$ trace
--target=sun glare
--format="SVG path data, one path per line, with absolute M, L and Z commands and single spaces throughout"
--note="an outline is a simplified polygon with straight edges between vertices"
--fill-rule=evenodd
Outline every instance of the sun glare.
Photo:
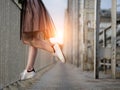
M 57 31 L 56 34 L 55 38 L 50 38 L 51 43 L 55 44 L 56 43 L 63 44 L 63 31 Z

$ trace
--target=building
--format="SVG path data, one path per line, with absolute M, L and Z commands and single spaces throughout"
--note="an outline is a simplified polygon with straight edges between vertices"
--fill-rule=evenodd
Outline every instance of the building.
M 65 47 L 66 47 L 70 47 L 69 48 L 67 51 L 66 48 L 64 48 L 65 55 L 66 54 L 67 54 L 66 57 L 69 62 L 75 64 L 77 66 L 81 66 L 82 69 L 93 69 L 93 55 L 94 49 L 93 51 L 93 46 L 94 40 L 93 42 L 94 36 L 93 38 L 94 34 L 93 36 L 94 30 L 94 0 L 68 0 L 68 7 L 66 11 L 65 29 L 66 31 L 65 30 L 65 35 L 67 35 L 65 40 Z M 87 63 L 88 62 L 90 63 Z
M 93 70 L 94 68 L 94 58 L 96 57 L 94 52 L 96 45 L 95 47 L 95 43 L 98 42 L 94 40 L 96 39 L 95 37 L 96 33 L 95 35 L 96 27 L 95 29 L 96 23 L 96 18 L 95 20 L 96 10 L 95 4 L 96 0 L 68 0 L 68 7 L 65 14 L 65 19 L 66 17 L 65 24 L 65 33 L 64 48 L 63 50 L 66 57 L 67 61 L 77 66 L 82 68 L 82 70 Z M 101 47 L 106 47 L 105 44 L 106 44 L 108 48 L 112 43 L 113 42 L 112 39 L 109 39 L 109 38 L 110 34 L 112 36 L 110 38 L 113 38 L 112 34 L 111 34 L 112 32 L 108 30 L 106 34 L 106 35 L 108 39 L 107 41 L 106 39 L 106 43 L 103 39 L 105 38 L 104 35 L 105 34 L 101 34 L 103 31 L 111 25 L 112 28 L 114 24 L 110 24 L 113 23 L 113 18 L 116 17 L 112 15 L 110 14 L 114 11 L 113 9 L 109 10 L 104 10 L 100 9 L 101 0 L 98 1 L 97 9 L 99 13 L 98 16 L 97 20 L 99 21 L 99 33 L 97 37 L 99 38 L 99 45 L 101 45 Z M 97 56 L 102 57 L 99 55 L 101 55 L 100 51 L 97 51 Z M 120 15 L 118 11 L 117 13 L 117 17 L 115 18 L 117 18 L 118 20 Z M 119 32 L 119 24 L 117 24 L 117 32 Z M 120 42 L 119 41 L 119 38 L 118 38 L 116 43 Z M 117 33 L 117 38 L 119 35 L 119 33 Z M 109 55 L 111 60 L 111 56 L 113 55 Z M 112 52 L 111 50 L 110 48 L 110 52 Z M 115 3 L 112 4 L 115 5 Z M 119 21 L 120 20 L 116 21 L 119 22 Z M 115 45 L 114 43 L 113 47 Z M 106 50 L 106 49 L 107 48 L 103 49 Z M 98 49 L 100 49 L 99 47 Z

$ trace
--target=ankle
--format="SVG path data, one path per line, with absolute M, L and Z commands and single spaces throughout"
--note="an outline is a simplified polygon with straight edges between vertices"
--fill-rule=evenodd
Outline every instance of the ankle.
M 29 72 L 35 71 L 33 67 L 32 68 L 28 68 L 26 69 L 28 73 Z
M 32 70 L 27 70 L 27 72 L 31 72 L 34 71 L 35 72 L 34 68 L 30 69 Z

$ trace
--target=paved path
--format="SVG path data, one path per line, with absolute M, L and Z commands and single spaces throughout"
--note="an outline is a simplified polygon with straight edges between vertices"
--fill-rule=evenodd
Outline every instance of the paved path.
M 87 72 L 82 72 L 80 69 L 73 66 L 69 64 L 64 64 L 59 62 L 59 63 L 56 64 L 51 70 L 47 72 L 37 81 L 30 87 L 26 90 L 120 90 L 120 80 L 104 79 L 95 80 L 93 77 L 93 73 Z

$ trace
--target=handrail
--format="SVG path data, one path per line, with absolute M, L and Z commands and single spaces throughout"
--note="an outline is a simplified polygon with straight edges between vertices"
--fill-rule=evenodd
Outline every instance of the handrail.
M 18 8 L 20 11 L 22 9 L 21 5 L 17 2 L 19 0 L 11 0 Z
M 106 27 L 104 30 L 100 32 L 99 33 L 100 36 L 103 32 L 104 31 L 106 31 L 110 29 L 111 28 L 111 24 L 110 26 Z M 116 21 L 117 25 L 120 24 L 120 20 L 118 20 Z
M 110 27 L 111 29 L 111 25 L 109 26 L 102 31 L 98 33 L 100 34 L 98 35 L 102 35 L 104 31 L 111 30 Z M 105 38 L 107 39 L 105 40 L 110 40 L 111 38 L 111 36 L 109 36 Z M 120 30 L 118 31 L 116 36 L 118 37 L 120 34 Z M 117 25 L 119 25 L 120 24 L 120 20 L 117 20 Z M 102 43 L 102 39 L 101 40 L 100 38 L 99 43 Z M 118 42 L 120 39 L 118 38 L 117 39 Z

